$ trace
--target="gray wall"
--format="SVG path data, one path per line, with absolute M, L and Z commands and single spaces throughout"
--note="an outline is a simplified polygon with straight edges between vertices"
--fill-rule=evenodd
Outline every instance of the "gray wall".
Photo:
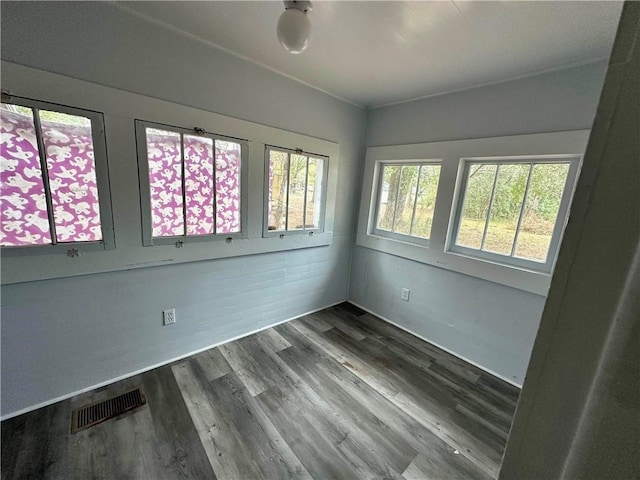
M 2 59 L 13 62 L 117 88 L 337 142 L 340 147 L 339 180 L 332 246 L 294 251 L 11 285 L 2 287 L 2 416 L 170 359 L 347 298 L 351 250 L 365 116 L 364 111 L 226 53 L 141 20 L 108 5 L 95 3 L 2 3 Z M 161 328 L 161 310 L 171 306 L 177 308 L 177 325 Z M 114 198 L 122 185 L 112 184 Z
M 488 86 L 372 110 L 368 114 L 366 128 L 366 146 L 375 146 L 440 141 L 585 129 L 591 128 L 604 79 L 607 63 L 603 61 L 596 63 Z
M 640 478 L 640 311 L 640 201 L 638 187 L 640 183 L 640 142 L 637 135 L 640 115 L 640 2 L 626 2 L 623 11 L 601 99 L 584 161 L 583 173 L 576 190 L 577 204 L 567 229 L 533 351 L 530 366 L 517 409 L 503 461 L 500 480 L 535 479 L 587 480 Z
M 350 300 L 386 318 L 516 384 L 522 384 L 545 301 L 544 297 L 357 246 L 353 255 L 350 292 Z M 368 113 L 365 140 L 366 146 L 376 146 L 585 129 L 591 128 L 607 65 L 603 62 L 532 77 L 373 110 Z M 398 299 L 403 286 L 412 290 L 409 304 Z

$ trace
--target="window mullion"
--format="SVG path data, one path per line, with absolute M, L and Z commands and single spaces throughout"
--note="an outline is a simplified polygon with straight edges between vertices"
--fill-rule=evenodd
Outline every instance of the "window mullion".
M 307 197 L 309 177 L 309 156 L 307 156 L 306 159 L 306 168 L 305 189 L 304 193 L 303 212 L 303 230 L 305 230 L 307 224 L 306 220 L 307 206 Z
M 187 213 L 186 190 L 185 165 L 184 142 L 184 134 L 180 133 L 180 138 L 181 165 L 181 181 L 182 189 L 183 211 L 183 222 L 184 236 L 187 236 L 188 231 L 187 224 Z
M 42 129 L 38 108 L 32 108 L 32 113 L 34 118 L 34 122 L 36 137 L 39 153 L 45 195 L 51 240 L 53 245 L 57 245 L 57 236 L 55 224 L 53 206 L 50 186 L 48 168 L 46 158 L 46 151 L 43 138 L 42 137 Z
M 416 190 L 414 198 L 412 216 L 411 220 L 409 236 L 413 236 L 413 231 L 416 212 L 417 206 L 417 199 L 420 186 L 421 177 L 422 169 L 424 165 L 420 165 L 419 168 L 418 172 L 418 176 L 416 186 Z
M 482 240 L 480 248 L 481 252 L 484 249 L 485 245 L 487 232 L 491 216 L 492 209 L 494 201 L 495 195 L 496 186 L 500 168 L 500 164 L 497 164 L 496 170 L 489 204 L 486 217 Z
M 516 228 L 516 231 L 510 255 L 510 258 L 514 256 L 517 245 L 519 234 L 524 213 L 530 185 L 533 174 L 534 164 L 530 162 L 530 168 L 521 207 L 519 216 Z
M 396 215 L 397 215 L 399 195 L 400 186 L 402 179 L 402 174 L 404 166 L 403 168 L 401 165 L 400 170 L 398 176 L 397 188 L 396 189 L 395 202 L 393 215 L 391 227 L 391 231 L 394 232 L 395 230 Z
M 217 153 L 216 139 L 213 137 L 211 137 L 212 141 L 212 161 L 213 165 L 212 184 L 212 188 L 213 196 L 212 194 L 213 210 L 212 208 L 213 216 L 213 234 L 216 235 L 217 233 L 217 174 L 216 151 Z M 242 155 L 242 149 L 241 151 L 241 157 Z M 239 187 L 241 184 L 239 182 Z M 240 210 L 242 207 L 240 205 Z
M 287 179 L 286 198 L 285 221 L 285 231 L 288 231 L 289 211 L 289 194 L 291 186 L 291 153 L 287 151 Z

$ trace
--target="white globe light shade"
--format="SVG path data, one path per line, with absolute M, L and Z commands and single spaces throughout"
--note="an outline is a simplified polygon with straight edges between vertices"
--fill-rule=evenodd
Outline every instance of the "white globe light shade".
M 277 28 L 277 36 L 279 41 L 283 48 L 291 53 L 296 54 L 303 52 L 309 44 L 311 32 L 311 25 L 309 19 L 305 13 L 295 8 L 289 8 L 283 12 L 278 21 Z

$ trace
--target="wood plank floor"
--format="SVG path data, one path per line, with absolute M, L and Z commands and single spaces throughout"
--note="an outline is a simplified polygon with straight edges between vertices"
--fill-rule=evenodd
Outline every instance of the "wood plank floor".
M 57 404 L 2 422 L 1 479 L 278 479 L 283 478 L 350 479 L 373 478 L 418 479 L 490 479 L 496 477 L 517 400 L 518 389 L 346 303 L 276 327 Z M 145 406 L 78 433 L 70 434 L 70 411 L 85 404 L 104 399 L 139 386 L 145 391 L 148 400 Z

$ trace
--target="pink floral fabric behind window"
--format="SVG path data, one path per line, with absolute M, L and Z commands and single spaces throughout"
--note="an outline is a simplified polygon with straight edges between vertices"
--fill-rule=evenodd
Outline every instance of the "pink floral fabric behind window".
M 43 142 L 45 146 L 54 222 L 58 242 L 96 241 L 102 238 L 90 119 L 81 117 L 42 111 L 40 115 Z M 0 245 L 5 246 L 52 244 L 43 179 L 40 163 L 33 112 L 30 108 L 2 104 L 1 113 L 0 164 L 1 208 Z
M 102 241 L 102 236 L 91 124 L 88 118 L 57 114 L 63 122 L 68 117 L 69 122 L 74 121 L 79 124 L 65 124 L 47 120 L 45 116 L 48 112 L 40 111 L 43 141 L 45 146 L 46 156 L 56 233 L 58 242 L 91 241 Z
M 146 133 L 147 139 L 147 151 L 151 201 L 153 237 L 184 235 L 183 195 L 182 188 L 181 143 L 180 134 L 176 133 L 152 129 L 147 129 Z
M 240 185 L 241 177 L 241 147 L 239 143 L 216 140 L 215 144 L 216 148 L 215 162 L 216 166 L 216 225 L 217 233 L 236 233 L 241 231 L 241 189 Z
M 147 128 L 146 133 L 151 202 L 153 238 L 185 235 L 185 217 L 186 219 L 186 235 L 203 235 L 236 233 L 241 231 L 241 147 L 239 143 L 216 140 L 204 136 L 182 135 L 175 132 Z M 184 155 L 184 199 L 183 201 L 182 159 Z M 215 226 L 214 223 L 214 204 L 215 206 Z M 182 156 L 181 146 L 184 152 Z
M 213 211 L 214 207 L 214 187 L 213 183 L 214 177 L 213 142 L 212 138 L 184 135 L 186 204 L 187 214 L 187 235 L 205 235 L 214 233 Z

